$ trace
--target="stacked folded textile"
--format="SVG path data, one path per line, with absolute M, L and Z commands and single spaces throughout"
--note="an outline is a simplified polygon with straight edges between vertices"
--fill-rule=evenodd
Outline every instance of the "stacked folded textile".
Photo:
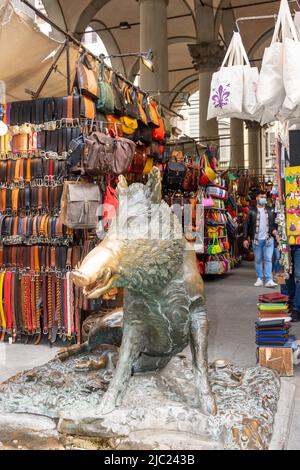
M 280 294 L 266 294 L 259 297 L 258 310 L 258 317 L 256 321 L 256 344 L 259 346 L 283 346 L 288 342 L 289 336 L 289 332 L 291 319 L 289 315 L 288 306 L 288 297 Z

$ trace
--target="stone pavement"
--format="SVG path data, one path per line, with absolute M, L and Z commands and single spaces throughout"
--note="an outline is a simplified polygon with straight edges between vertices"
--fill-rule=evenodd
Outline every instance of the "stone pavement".
M 270 292 L 269 289 L 252 287 L 255 281 L 255 274 L 252 264 L 244 262 L 243 266 L 234 270 L 231 274 L 218 279 L 206 281 L 206 291 L 208 314 L 210 323 L 209 344 L 209 362 L 222 357 L 227 359 L 239 366 L 252 366 L 256 364 L 255 331 L 256 305 L 259 293 Z M 58 348 L 48 346 L 47 344 L 38 346 L 0 344 L 0 382 L 19 372 L 43 364 L 54 357 Z M 296 366 L 294 377 L 288 379 L 297 386 L 294 416 L 291 428 L 290 439 L 288 449 L 300 450 L 300 366 Z M 300 339 L 300 322 L 292 327 L 291 333 Z
M 236 269 L 229 275 L 223 277 L 221 281 L 217 279 L 205 283 L 209 319 L 210 323 L 209 344 L 209 361 L 221 358 L 229 359 L 240 366 L 253 366 L 256 362 L 255 333 L 256 304 L 259 294 L 270 292 L 270 289 L 253 287 L 256 277 L 252 263 L 244 262 L 242 266 Z M 294 415 L 291 427 L 288 450 L 300 450 L 300 365 L 294 368 L 294 377 L 286 379 L 296 385 L 296 395 Z M 300 322 L 292 325 L 290 332 L 300 340 Z

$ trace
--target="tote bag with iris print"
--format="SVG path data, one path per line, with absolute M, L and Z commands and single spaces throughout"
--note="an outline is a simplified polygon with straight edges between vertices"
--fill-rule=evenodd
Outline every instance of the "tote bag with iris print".
M 240 57 L 240 49 L 235 34 L 234 34 L 221 67 L 219 71 L 213 74 L 211 86 L 211 90 L 208 108 L 208 114 L 207 119 L 227 117 L 242 113 L 243 97 L 243 65 L 233 65 L 236 57 Z

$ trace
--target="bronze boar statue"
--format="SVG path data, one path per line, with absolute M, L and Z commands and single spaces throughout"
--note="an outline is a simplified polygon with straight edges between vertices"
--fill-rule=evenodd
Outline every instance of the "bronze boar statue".
M 119 206 L 115 217 L 105 238 L 84 260 L 80 266 L 73 274 L 73 283 L 83 289 L 84 294 L 90 299 L 98 298 L 114 287 L 124 287 L 123 330 L 108 328 L 105 322 L 101 322 L 90 331 L 88 341 L 81 345 L 69 348 L 69 355 L 91 350 L 98 344 L 120 344 L 119 358 L 114 377 L 100 404 L 99 415 L 111 412 L 115 407 L 120 405 L 132 373 L 152 372 L 163 368 L 173 356 L 181 352 L 190 343 L 192 354 L 194 375 L 200 404 L 204 413 L 216 414 L 216 403 L 209 384 L 207 370 L 207 347 L 208 325 L 205 305 L 203 282 L 198 270 L 194 251 L 187 248 L 186 242 L 183 236 L 182 225 L 166 203 L 162 200 L 160 171 L 154 167 L 146 185 L 136 183 L 128 187 L 124 177 L 119 178 L 118 190 Z

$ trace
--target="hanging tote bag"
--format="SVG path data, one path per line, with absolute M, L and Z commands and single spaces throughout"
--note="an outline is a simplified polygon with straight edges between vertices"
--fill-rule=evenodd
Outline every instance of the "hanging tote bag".
M 110 73 L 110 78 L 107 77 L 104 63 L 101 63 L 99 67 L 99 78 L 98 82 L 99 88 L 99 96 L 96 105 L 97 110 L 104 114 L 114 114 L 115 104 L 114 99 L 114 95 L 112 87 L 111 82 L 112 73 Z
M 234 35 L 229 46 L 223 62 L 219 71 L 213 74 L 208 109 L 208 114 L 207 119 L 226 117 L 242 113 L 243 97 L 243 67 L 240 65 L 232 65 L 238 46 L 235 35 Z
M 283 43 L 279 38 L 280 29 L 282 29 L 282 36 L 284 36 L 285 30 L 285 25 L 286 9 L 288 6 L 286 0 L 282 0 L 270 47 L 265 49 L 258 84 L 257 97 L 260 104 L 265 107 L 265 116 L 263 116 L 263 122 L 265 123 L 274 120 L 276 115 L 282 106 L 286 96 L 283 77 Z
M 242 115 L 230 116 L 251 120 L 260 120 L 262 113 L 262 106 L 258 103 L 257 94 L 257 89 L 259 77 L 259 72 L 257 67 L 251 67 L 248 57 L 241 38 L 240 34 L 235 32 L 234 34 L 236 43 L 236 49 L 237 53 L 235 58 L 234 65 L 241 65 L 243 68 L 243 92 Z
M 284 107 L 291 110 L 300 104 L 300 41 L 299 41 L 296 28 L 292 18 L 287 0 L 282 0 L 284 7 L 285 21 L 284 54 L 283 78 L 286 97 L 284 103 Z

